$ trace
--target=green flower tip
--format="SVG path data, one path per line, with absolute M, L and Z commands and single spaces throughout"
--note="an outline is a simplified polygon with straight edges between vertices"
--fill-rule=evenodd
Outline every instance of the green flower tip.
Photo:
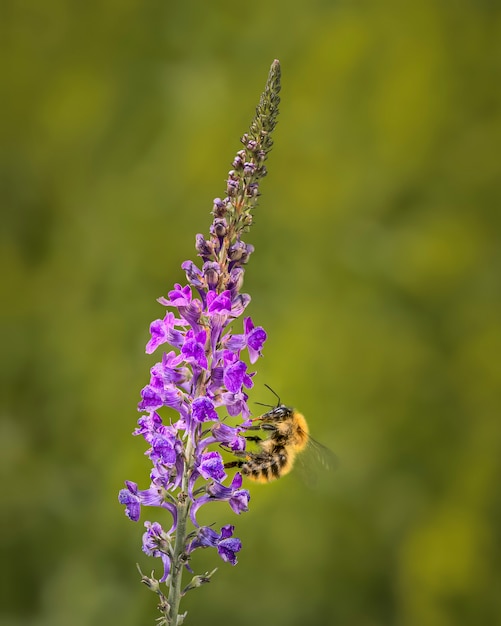
M 261 96 L 259 104 L 256 109 L 256 115 L 251 125 L 249 132 L 249 136 L 260 144 L 260 148 L 267 154 L 271 149 L 273 143 L 270 136 L 276 125 L 278 113 L 278 106 L 280 102 L 279 94 L 281 87 L 281 70 L 279 61 L 276 58 L 271 65 L 265 88 Z

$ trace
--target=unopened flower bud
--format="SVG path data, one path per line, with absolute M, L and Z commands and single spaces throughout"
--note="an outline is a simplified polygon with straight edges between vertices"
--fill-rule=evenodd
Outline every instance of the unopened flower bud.
M 249 213 L 245 215 L 243 219 L 243 225 L 247 228 L 248 228 L 252 225 L 253 221 L 253 219 L 252 214 Z
M 228 179 L 227 184 L 227 192 L 229 196 L 233 196 L 237 194 L 239 185 L 238 180 Z
M 154 576 L 153 570 L 150 577 L 143 574 L 139 564 L 136 563 L 136 566 L 141 576 L 141 582 L 154 592 L 164 598 L 163 594 L 160 589 L 160 583 Z
M 187 615 L 187 611 L 183 612 L 185 613 L 179 614 L 178 614 L 176 626 L 182 626 L 185 620 Z
M 237 241 L 230 246 L 228 252 L 228 256 L 231 261 L 240 261 L 245 252 L 246 244 L 242 241 Z
M 198 255 L 207 258 L 211 257 L 214 253 L 214 246 L 212 242 L 206 240 L 202 234 L 196 234 L 196 245 L 195 245 Z
M 240 260 L 240 264 L 245 264 L 248 262 L 250 255 L 254 252 L 254 248 L 255 247 L 250 244 L 245 244 L 245 249 Z
M 202 269 L 207 285 L 207 287 L 211 290 L 215 289 L 218 285 L 220 273 L 220 267 L 218 263 L 212 262 L 207 262 L 203 265 Z
M 215 198 L 213 202 L 213 215 L 216 217 L 222 217 L 225 215 L 226 211 L 226 203 L 222 200 L 219 198 Z
M 203 288 L 202 274 L 198 267 L 191 261 L 184 261 L 181 266 L 184 271 L 185 269 L 187 279 L 190 284 L 198 288 Z
M 251 253 L 254 251 L 254 247 L 250 244 L 246 244 L 246 243 L 242 241 L 238 241 L 229 248 L 228 255 L 231 261 L 236 262 L 240 265 L 247 263 Z
M 232 164 L 235 169 L 240 169 L 242 166 L 243 164 L 243 160 L 238 154 L 234 159 L 232 163 Z
M 215 218 L 212 225 L 211 224 L 210 230 L 211 234 L 218 237 L 225 237 L 227 230 L 227 224 L 226 219 L 222 218 Z
M 216 567 L 211 573 L 207 572 L 203 575 L 198 575 L 194 576 L 188 585 L 183 589 L 182 593 L 183 597 L 188 591 L 199 587 L 202 585 L 210 582 L 210 579 L 217 570 Z
M 250 162 L 245 162 L 244 165 L 244 174 L 248 176 L 253 175 L 256 169 L 256 165 L 254 163 Z
M 246 194 L 251 197 L 255 197 L 259 195 L 259 186 L 257 182 L 253 182 L 255 183 L 250 183 L 246 188 Z
M 243 285 L 244 279 L 244 270 L 240 267 L 235 267 L 231 270 L 229 280 L 226 286 L 233 292 L 238 293 L 241 289 Z

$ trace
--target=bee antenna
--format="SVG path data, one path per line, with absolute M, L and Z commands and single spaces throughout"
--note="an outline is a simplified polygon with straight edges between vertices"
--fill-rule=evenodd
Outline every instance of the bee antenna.
M 255 404 L 259 404 L 258 405 L 273 409 L 274 408 L 276 408 L 272 405 L 271 405 L 259 402 L 255 402 Z
M 277 406 L 279 406 L 281 405 L 281 401 L 279 396 L 270 386 L 265 383 L 265 387 L 266 387 L 274 394 L 277 399 Z

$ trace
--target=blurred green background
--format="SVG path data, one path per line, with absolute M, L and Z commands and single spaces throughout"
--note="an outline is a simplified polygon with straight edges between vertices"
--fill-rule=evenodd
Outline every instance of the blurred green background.
M 246 275 L 246 290 L 253 296 L 250 313 L 270 334 L 250 401 L 272 402 L 264 382 L 307 415 L 313 435 L 339 455 L 341 467 L 310 490 L 295 473 L 270 486 L 252 486 L 251 511 L 237 518 L 224 503 L 209 511 L 218 524 L 233 523 L 244 544 L 237 568 L 221 563 L 213 550 L 195 556 L 198 572 L 220 567 L 212 583 L 186 597 L 189 624 L 279 625 L 320 624 L 346 626 L 456 626 L 501 623 L 501 362 L 500 142 L 501 14 L 499 3 L 479 0 L 399 2 L 302 0 L 268 2 L 111 0 L 26 2 L 11 0 L 3 8 L 2 186 L 2 393 L 0 449 L 2 484 L 1 626 L 136 625 L 154 624 L 156 597 L 140 585 L 135 562 L 148 572 L 159 563 L 139 552 L 143 525 L 128 522 L 116 497 L 126 478 L 148 487 L 144 442 L 130 435 L 137 419 L 136 404 L 154 358 L 144 355 L 150 321 L 164 314 L 155 299 L 184 277 L 179 264 L 194 255 L 194 234 L 208 231 L 213 198 L 224 193 L 224 181 L 241 136 L 251 120 L 273 58 L 280 58 L 283 74 L 281 114 L 250 241 L 256 248 Z

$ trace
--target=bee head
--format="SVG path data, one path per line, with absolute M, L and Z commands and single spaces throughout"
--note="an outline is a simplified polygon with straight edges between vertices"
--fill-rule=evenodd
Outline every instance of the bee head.
M 291 418 L 294 413 L 294 409 L 281 403 L 280 397 L 278 395 L 269 385 L 265 384 L 266 387 L 274 394 L 277 399 L 277 405 L 273 406 L 257 402 L 257 404 L 269 407 L 271 410 L 267 412 L 255 419 L 265 423 L 270 423 L 270 424 L 284 421 Z
M 283 404 L 279 404 L 266 413 L 262 415 L 259 419 L 263 422 L 267 422 L 271 423 L 284 421 L 290 418 L 293 414 L 293 408 Z

